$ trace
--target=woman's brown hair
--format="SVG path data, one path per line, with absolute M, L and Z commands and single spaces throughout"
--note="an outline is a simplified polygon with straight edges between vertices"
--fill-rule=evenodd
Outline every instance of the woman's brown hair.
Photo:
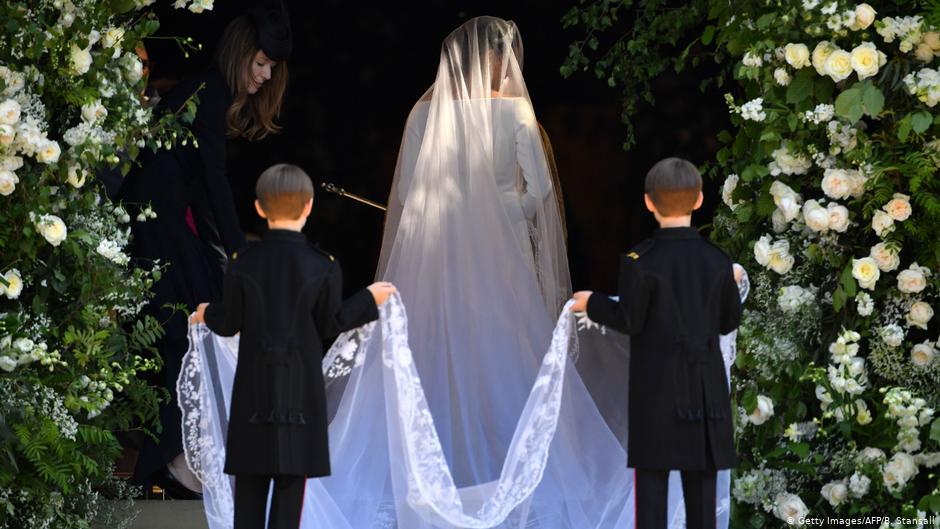
M 217 65 L 235 97 L 226 114 L 226 135 L 231 138 L 242 137 L 250 141 L 261 139 L 270 134 L 279 132 L 281 128 L 274 120 L 279 117 L 288 79 L 288 71 L 286 61 L 279 62 L 271 69 L 271 78 L 262 85 L 254 95 L 248 94 L 246 87 L 255 55 L 261 49 L 255 28 L 248 16 L 240 16 L 232 21 L 227 27 L 222 37 L 217 54 Z

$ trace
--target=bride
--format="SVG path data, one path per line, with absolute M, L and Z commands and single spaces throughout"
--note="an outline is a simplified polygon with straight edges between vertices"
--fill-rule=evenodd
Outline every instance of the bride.
M 562 223 L 552 177 L 522 73 L 523 44 L 516 24 L 489 16 L 467 21 L 444 40 L 435 83 L 413 107 L 406 125 L 393 183 L 377 277 L 395 283 L 408 314 L 383 311 L 383 323 L 341 336 L 324 361 L 331 407 L 330 445 L 333 476 L 308 481 L 301 527 L 340 529 L 455 529 L 459 528 L 620 529 L 633 527 L 633 481 L 619 436 L 624 414 L 601 415 L 580 375 L 609 384 L 610 393 L 624 394 L 627 372 L 605 373 L 591 351 L 581 354 L 576 371 L 572 362 L 578 342 L 563 303 L 571 296 Z M 234 360 L 231 344 L 217 339 L 205 343 L 214 353 L 191 357 L 179 384 L 188 458 L 205 482 L 207 516 L 212 527 L 230 527 L 231 482 L 220 471 L 218 447 L 223 446 L 227 385 Z M 194 334 L 195 354 L 204 335 Z

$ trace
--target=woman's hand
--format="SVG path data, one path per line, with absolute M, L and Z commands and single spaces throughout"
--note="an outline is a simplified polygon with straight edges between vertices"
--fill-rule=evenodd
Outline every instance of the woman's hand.
M 391 282 L 377 282 L 367 287 L 374 299 L 377 306 L 384 304 L 387 300 L 389 296 L 397 291 L 396 287 Z
M 206 308 L 210 303 L 202 303 L 197 306 L 196 311 L 191 315 L 189 321 L 190 325 L 198 324 L 200 323 L 205 324 L 205 319 L 204 317 Z
M 574 293 L 572 298 L 575 302 L 570 309 L 573 312 L 587 312 L 587 307 L 588 301 L 593 292 L 591 291 L 580 291 L 575 293 Z

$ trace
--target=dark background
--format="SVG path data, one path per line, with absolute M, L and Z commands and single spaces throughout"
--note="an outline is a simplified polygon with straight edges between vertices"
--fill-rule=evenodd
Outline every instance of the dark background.
M 282 116 L 283 133 L 257 142 L 232 141 L 229 145 L 229 174 L 245 231 L 259 233 L 264 229 L 252 208 L 254 180 L 267 166 L 282 162 L 298 164 L 312 176 L 318 191 L 306 234 L 342 261 L 347 293 L 372 281 L 379 253 L 384 219 L 382 211 L 319 190 L 320 182 L 332 182 L 350 192 L 384 203 L 390 188 L 404 123 L 413 104 L 434 81 L 442 39 L 467 19 L 487 14 L 516 21 L 524 41 L 524 74 L 537 117 L 551 136 L 563 189 L 568 226 L 570 266 L 574 287 L 612 291 L 616 286 L 617 254 L 649 236 L 656 224 L 642 203 L 644 173 L 660 158 L 682 155 L 699 165 L 711 161 L 718 146 L 714 135 L 727 125 L 727 111 L 719 91 L 699 92 L 700 70 L 677 75 L 669 72 L 655 82 L 656 107 L 643 107 L 635 120 L 638 143 L 629 153 L 621 150 L 626 131 L 620 121 L 619 88 L 610 88 L 587 71 L 564 80 L 559 74 L 569 43 L 582 36 L 577 29 L 564 31 L 559 21 L 575 1 L 421 1 L 375 4 L 340 1 L 287 1 L 294 34 L 294 51 L 289 61 L 290 83 Z M 252 4 L 243 0 L 217 0 L 214 11 L 197 15 L 171 8 L 168 1 L 155 6 L 161 24 L 160 35 L 190 37 L 202 44 L 203 50 L 185 58 L 177 45 L 167 40 L 147 40 L 153 77 L 180 78 L 209 65 L 214 47 L 226 24 Z M 705 206 L 692 220 L 697 226 L 708 223 L 718 199 L 716 182 L 705 181 Z

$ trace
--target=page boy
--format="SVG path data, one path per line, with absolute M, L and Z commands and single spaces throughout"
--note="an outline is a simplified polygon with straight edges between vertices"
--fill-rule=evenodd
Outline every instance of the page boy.
M 226 446 L 225 473 L 235 475 L 235 529 L 260 529 L 264 527 L 269 486 L 275 481 L 268 528 L 297 529 L 301 515 L 306 478 L 330 475 L 327 415 L 321 366 L 322 340 L 378 318 L 377 308 L 396 290 L 390 283 L 378 282 L 343 301 L 341 297 L 342 278 L 339 265 L 333 257 L 309 245 L 301 230 L 312 209 L 313 187 L 309 176 L 296 166 L 281 163 L 266 170 L 257 181 L 257 213 L 268 220 L 269 229 L 262 239 L 234 257 L 226 272 L 222 303 L 201 304 L 193 318 L 194 323 L 204 321 L 213 332 L 224 337 L 240 333 L 238 364 L 234 381 Z
M 657 163 L 645 177 L 645 203 L 661 226 L 655 235 L 622 257 L 618 285 L 619 301 L 585 291 L 575 293 L 573 311 L 586 311 L 591 320 L 631 335 L 629 386 L 628 467 L 636 469 L 637 518 L 636 527 L 644 529 L 665 529 L 669 470 L 681 470 L 688 529 L 714 528 L 716 524 L 716 472 L 736 465 L 730 399 L 718 336 L 733 331 L 740 323 L 741 305 L 731 259 L 691 227 L 691 213 L 702 205 L 702 178 L 693 164 L 679 158 L 668 158 Z

